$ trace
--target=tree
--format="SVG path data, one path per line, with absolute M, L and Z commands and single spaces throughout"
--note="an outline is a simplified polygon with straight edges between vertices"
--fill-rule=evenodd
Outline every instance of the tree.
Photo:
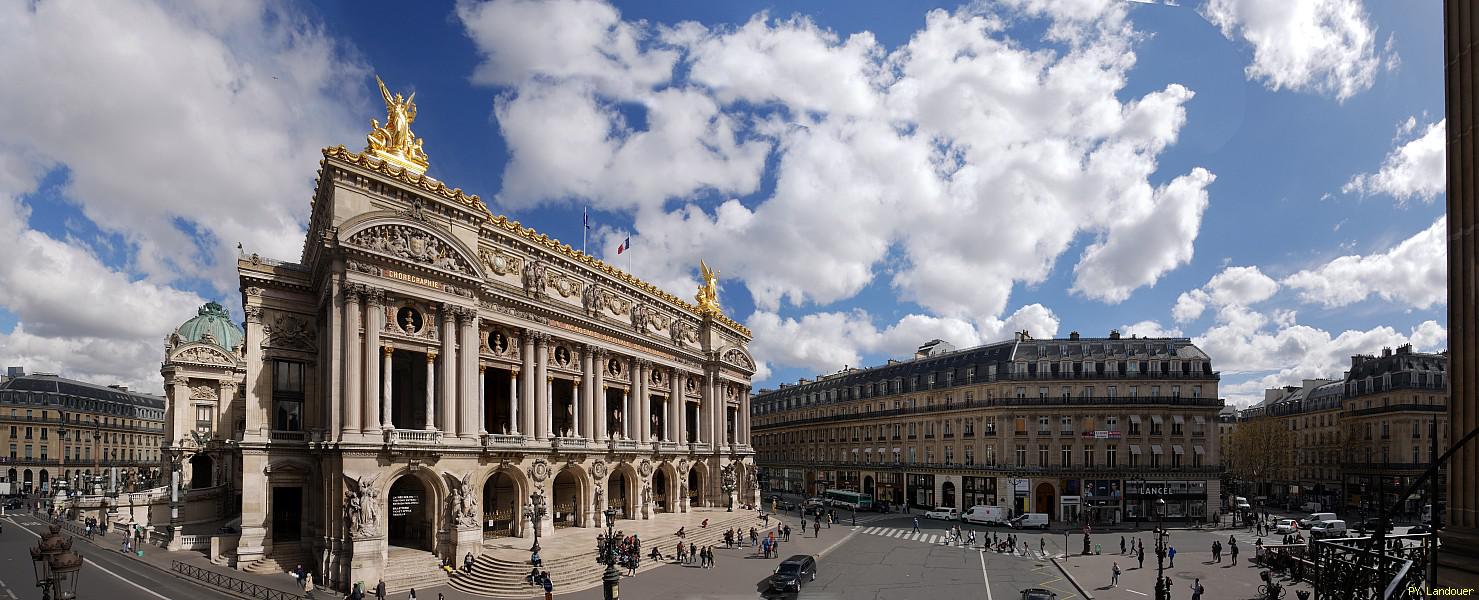
M 1237 479 L 1254 484 L 1254 490 L 1263 491 L 1270 482 L 1288 478 L 1293 464 L 1293 437 L 1285 420 L 1262 415 L 1241 423 L 1232 434 L 1230 453 L 1230 470 Z

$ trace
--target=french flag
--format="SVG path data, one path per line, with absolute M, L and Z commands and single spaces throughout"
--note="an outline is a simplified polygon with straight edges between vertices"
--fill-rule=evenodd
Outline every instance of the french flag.
M 620 255 L 631 247 L 630 237 L 626 237 L 623 242 L 617 249 L 617 254 Z

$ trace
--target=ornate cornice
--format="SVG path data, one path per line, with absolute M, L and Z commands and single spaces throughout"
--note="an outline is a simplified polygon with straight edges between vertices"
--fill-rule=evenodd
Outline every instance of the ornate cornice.
M 492 215 L 477 195 L 467 195 L 459 188 L 449 188 L 443 183 L 421 173 L 416 173 L 365 154 L 356 153 L 341 145 L 323 149 L 323 155 L 327 158 L 336 158 L 385 176 L 423 191 L 434 194 L 468 208 L 474 209 L 492 219 Z

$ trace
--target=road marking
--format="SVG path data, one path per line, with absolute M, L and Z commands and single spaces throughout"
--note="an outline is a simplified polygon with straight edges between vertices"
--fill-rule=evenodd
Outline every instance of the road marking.
M 1147 596 L 1149 595 L 1138 591 L 1126 588 L 1125 591 L 1139 595 L 1143 596 Z
M 982 568 L 983 578 L 986 588 L 987 596 L 987 600 L 993 600 L 989 579 L 984 558 L 986 553 L 983 551 L 979 553 L 981 568 Z
M 104 567 L 94 560 L 84 558 L 84 561 L 91 564 L 97 569 L 114 577 L 128 584 L 161 600 L 172 600 L 168 597 L 160 594 L 148 588 L 138 584 Z M 37 538 L 40 539 L 41 535 L 30 529 L 25 527 L 20 528 Z M 14 600 L 15 596 L 12 593 L 11 597 Z M 13 519 L 10 520 L 15 523 Z
M 7 594 L 13 600 L 18 600 L 18 598 L 14 592 L 7 587 L 5 590 Z

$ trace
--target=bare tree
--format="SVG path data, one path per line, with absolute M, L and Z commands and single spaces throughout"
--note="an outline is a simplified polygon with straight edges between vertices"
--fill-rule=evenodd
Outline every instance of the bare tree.
M 1230 468 L 1236 479 L 1255 484 L 1255 489 L 1261 490 L 1273 481 L 1289 480 L 1295 462 L 1293 458 L 1294 447 L 1292 434 L 1286 420 L 1262 415 L 1241 423 L 1231 435 L 1231 448 L 1223 454 L 1230 455 Z

